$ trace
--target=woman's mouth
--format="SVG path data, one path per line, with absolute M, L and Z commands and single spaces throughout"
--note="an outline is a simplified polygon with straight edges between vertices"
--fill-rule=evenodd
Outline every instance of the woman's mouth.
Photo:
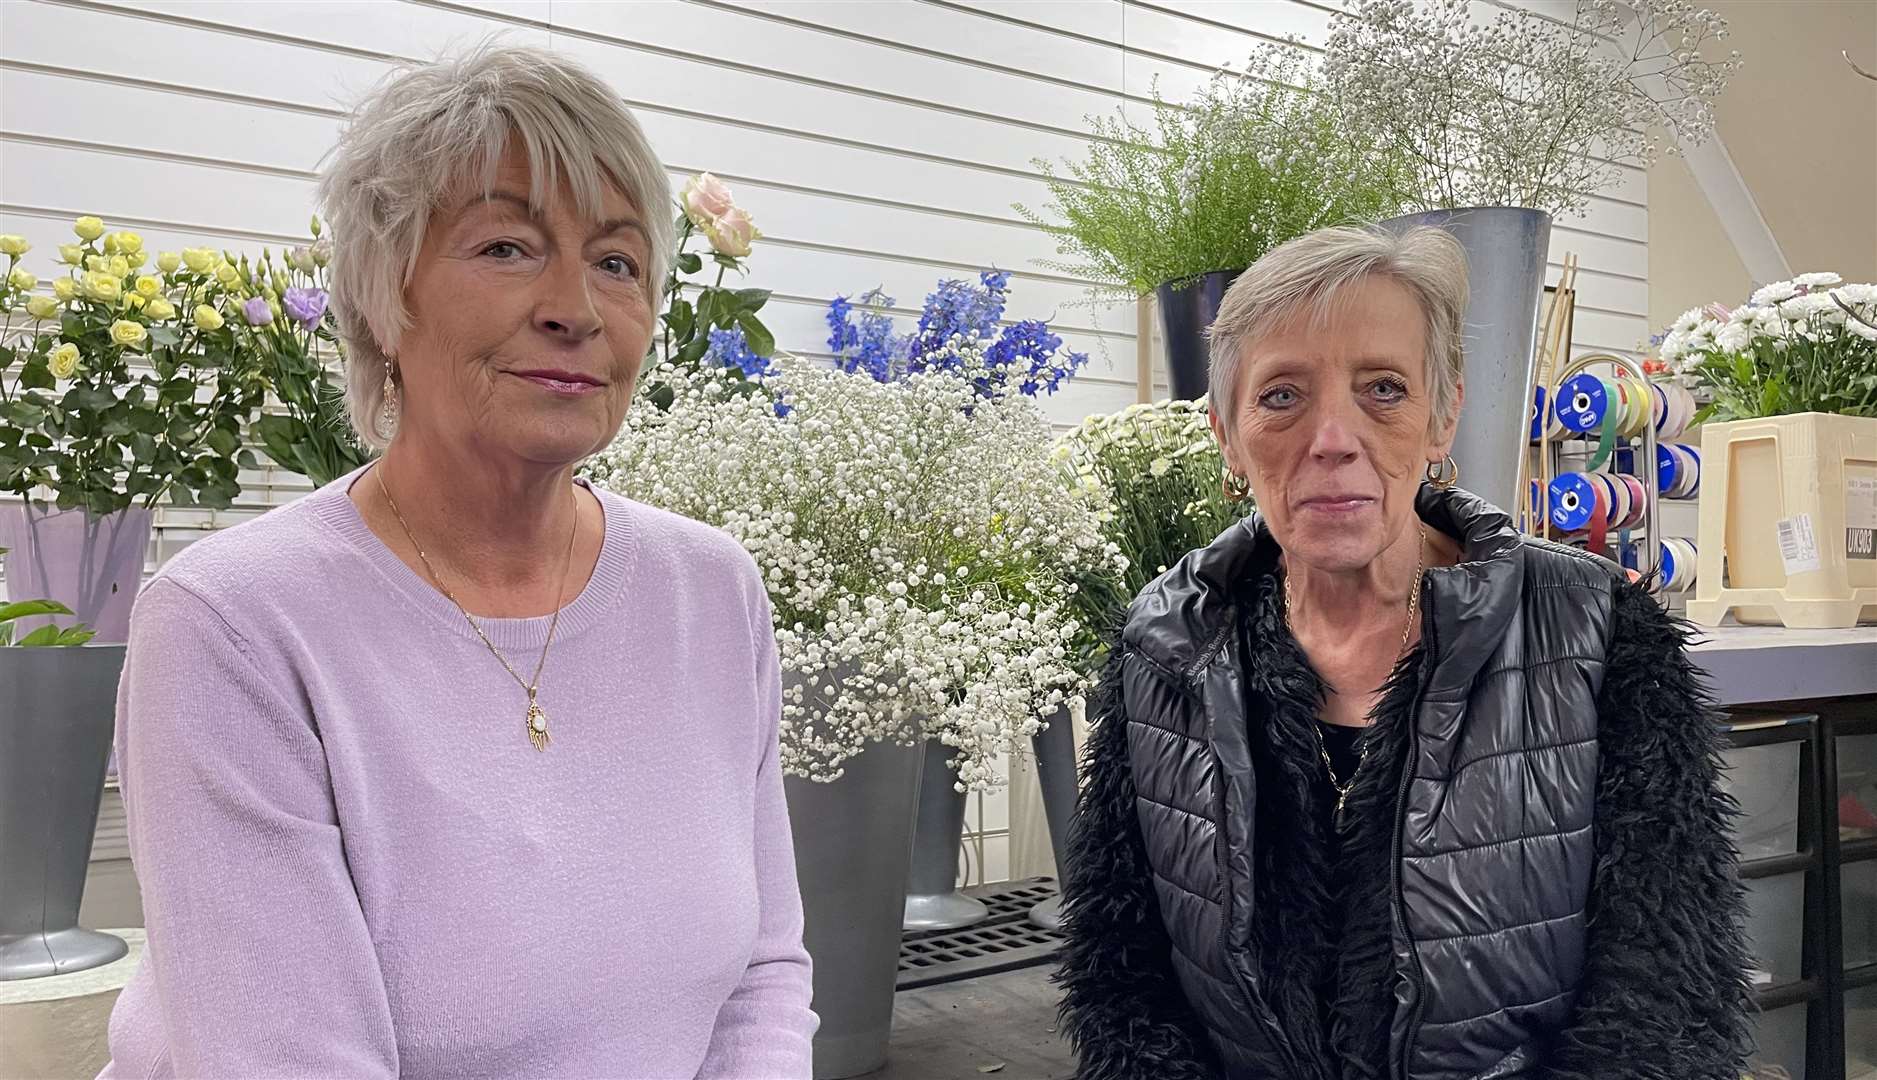
M 581 396 L 605 389 L 605 384 L 591 376 L 580 373 L 550 369 L 510 372 L 515 376 L 557 394 L 569 396 Z
M 1331 515 L 1346 515 L 1359 512 L 1375 504 L 1376 500 L 1372 497 L 1352 495 L 1328 495 L 1304 500 L 1300 505 L 1301 509 Z

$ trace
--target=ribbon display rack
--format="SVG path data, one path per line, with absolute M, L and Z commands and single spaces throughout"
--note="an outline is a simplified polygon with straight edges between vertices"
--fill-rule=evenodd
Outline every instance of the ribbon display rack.
M 1549 377 L 1538 382 L 1531 411 L 1530 447 L 1521 465 L 1521 486 L 1526 495 L 1519 526 L 1528 533 L 1582 546 L 1592 553 L 1623 565 L 1639 577 L 1660 573 L 1661 588 L 1680 593 L 1693 585 L 1696 555 L 1693 543 L 1685 538 L 1664 536 L 1660 522 L 1660 498 L 1692 498 L 1699 490 L 1700 456 L 1697 449 L 1677 441 L 1695 419 L 1696 403 L 1684 386 L 1651 381 L 1635 363 L 1618 355 L 1601 353 L 1583 356 L 1564 367 L 1554 383 Z

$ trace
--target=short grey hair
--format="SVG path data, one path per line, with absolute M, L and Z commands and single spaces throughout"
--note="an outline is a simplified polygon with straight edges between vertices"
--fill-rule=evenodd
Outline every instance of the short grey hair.
M 387 366 L 412 318 L 403 301 L 431 214 L 470 183 L 491 191 L 502 154 L 511 137 L 520 140 L 532 165 L 530 204 L 539 209 L 564 177 L 581 211 L 597 220 L 606 184 L 622 190 L 641 215 L 648 239 L 647 291 L 654 312 L 660 307 L 674 233 L 670 179 L 636 120 L 605 81 L 582 65 L 543 49 L 487 43 L 459 55 L 401 69 L 371 92 L 347 122 L 320 180 L 318 198 L 332 234 L 331 302 L 348 356 L 345 375 L 347 408 L 358 436 L 369 446 L 384 448 L 396 432 L 384 429 L 379 418 Z
M 1210 403 L 1227 433 L 1233 432 L 1243 348 L 1300 313 L 1318 319 L 1325 317 L 1339 295 L 1349 286 L 1371 276 L 1389 277 L 1409 289 L 1426 321 L 1426 375 L 1432 398 L 1431 428 L 1438 429 L 1454 419 L 1463 371 L 1464 320 L 1469 292 L 1465 251 L 1449 233 L 1422 225 L 1398 233 L 1377 225 L 1327 227 L 1292 239 L 1264 254 L 1227 289 L 1210 330 Z

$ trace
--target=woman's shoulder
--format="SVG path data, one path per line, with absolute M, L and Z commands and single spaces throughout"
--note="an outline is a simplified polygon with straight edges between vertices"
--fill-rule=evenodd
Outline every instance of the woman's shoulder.
M 698 588 L 733 586 L 748 597 L 767 594 L 755 560 L 732 535 L 716 527 L 627 497 L 595 485 L 592 490 L 605 507 L 609 521 L 624 522 L 631 534 L 634 561 L 638 564 L 632 575 L 636 590 L 649 587 L 690 592 Z
M 256 517 L 201 537 L 170 558 L 151 580 L 177 586 L 218 610 L 238 608 L 314 585 L 326 591 L 341 586 L 348 576 L 331 573 L 333 559 L 344 557 L 345 545 L 322 524 L 313 500 L 316 495 L 272 509 Z

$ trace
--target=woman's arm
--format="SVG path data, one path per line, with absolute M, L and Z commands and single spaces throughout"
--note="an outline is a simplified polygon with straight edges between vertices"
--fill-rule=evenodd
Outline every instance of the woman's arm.
M 1728 822 L 1734 808 L 1718 788 L 1720 735 L 1712 700 L 1684 651 L 1686 632 L 1640 586 L 1617 585 L 1613 616 L 1614 630 L 1599 707 L 1599 767 L 1595 819 L 1597 865 L 1590 895 L 1586 968 L 1573 1017 L 1555 1042 L 1543 1076 L 1555 1080 L 1740 1080 L 1750 1039 L 1751 996 L 1744 974 L 1743 893 L 1736 877 Z
M 157 1017 L 173 1074 L 192 1077 L 329 1076 L 396 1077 L 398 1053 L 379 966 L 346 862 L 322 746 L 309 716 L 281 695 L 282 673 L 268 671 L 209 603 L 170 579 L 157 579 L 137 601 L 119 697 L 118 745 L 130 840 L 142 894 L 149 940 L 143 962 L 153 980 L 155 1000 L 127 998 L 121 1007 L 140 1007 Z
M 1117 647 L 1091 705 L 1092 732 L 1083 763 L 1084 779 L 1070 834 L 1069 864 L 1064 882 L 1066 948 L 1056 980 L 1064 991 L 1061 1012 L 1063 1030 L 1074 1044 L 1079 1058 L 1078 1080 L 1210 1080 L 1218 1075 L 1207 1040 L 1190 1009 L 1171 965 L 1171 944 L 1161 919 L 1136 808 L 1121 690 L 1122 651 Z
M 757 941 L 743 979 L 719 1011 L 707 1056 L 697 1075 L 701 1078 L 743 1078 L 769 1080 L 811 1076 L 811 1040 L 818 1022 L 810 1007 L 812 991 L 810 959 L 802 944 L 803 915 L 796 874 L 791 831 L 779 759 L 780 683 L 778 659 L 768 600 L 756 584 L 752 629 L 757 649 L 757 685 L 760 689 L 763 757 L 755 782 L 755 860 L 760 909 Z

